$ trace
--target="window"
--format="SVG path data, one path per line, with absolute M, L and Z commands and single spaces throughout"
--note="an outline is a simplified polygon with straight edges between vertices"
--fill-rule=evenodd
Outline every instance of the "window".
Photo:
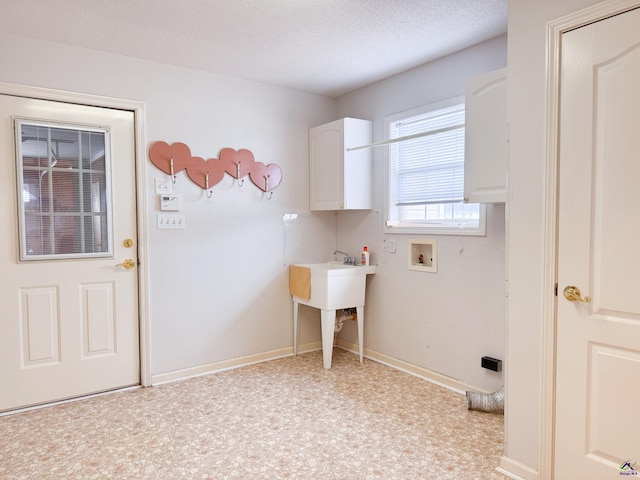
M 54 125 L 16 119 L 18 179 L 19 191 L 21 246 L 21 260 L 59 259 L 103 256 L 111 256 L 110 234 L 111 224 L 110 220 L 108 131 L 96 128 Z
M 390 145 L 388 151 L 388 170 L 389 174 L 387 233 L 398 232 L 485 235 L 485 206 L 478 204 L 463 203 L 464 171 L 465 109 L 464 97 L 458 97 L 450 100 L 386 118 L 388 139 L 403 139 Z

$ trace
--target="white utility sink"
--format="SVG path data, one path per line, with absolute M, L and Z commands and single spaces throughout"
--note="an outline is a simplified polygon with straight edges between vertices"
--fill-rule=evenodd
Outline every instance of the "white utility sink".
M 337 261 L 333 261 L 329 262 L 320 263 L 300 264 L 302 266 L 306 266 L 314 270 L 319 274 L 323 271 L 332 272 L 328 275 L 354 275 L 375 273 L 376 266 L 370 265 L 366 266 L 345 264 Z
M 366 275 L 376 273 L 376 266 L 356 266 L 335 262 L 326 262 L 324 263 L 302 264 L 298 265 L 310 268 L 311 274 L 311 281 L 310 298 L 306 300 L 293 295 L 294 321 L 294 354 L 297 354 L 298 334 L 298 310 L 299 304 L 307 305 L 321 310 L 321 321 L 324 368 L 331 369 L 333 342 L 336 314 L 337 309 L 356 308 L 357 314 L 360 362 L 363 362 L 363 326 L 366 282 Z

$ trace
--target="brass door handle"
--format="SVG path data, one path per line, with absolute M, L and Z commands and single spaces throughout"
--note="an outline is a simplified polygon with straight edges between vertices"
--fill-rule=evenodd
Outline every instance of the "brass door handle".
M 131 269 L 135 267 L 135 261 L 131 259 L 127 259 L 120 263 L 115 266 L 118 267 L 123 267 L 126 269 Z
M 564 297 L 570 301 L 579 301 L 585 303 L 591 302 L 591 297 L 587 296 L 583 298 L 580 291 L 578 287 L 570 285 L 564 288 L 563 293 Z

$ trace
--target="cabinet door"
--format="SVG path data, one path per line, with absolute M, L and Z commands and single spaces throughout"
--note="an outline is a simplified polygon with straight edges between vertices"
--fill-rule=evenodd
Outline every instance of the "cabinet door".
M 344 146 L 344 123 L 340 120 L 309 129 L 310 153 L 310 210 L 339 210 L 344 208 L 344 170 L 343 166 Z
M 344 209 L 355 210 L 367 210 L 372 208 L 372 152 L 371 148 L 352 150 L 350 148 L 371 144 L 372 140 L 372 121 L 350 118 L 344 118 L 344 125 L 344 188 Z
M 465 201 L 471 203 L 502 203 L 506 201 L 507 117 L 507 69 L 502 69 L 468 80 L 466 92 L 466 107 L 464 193 Z

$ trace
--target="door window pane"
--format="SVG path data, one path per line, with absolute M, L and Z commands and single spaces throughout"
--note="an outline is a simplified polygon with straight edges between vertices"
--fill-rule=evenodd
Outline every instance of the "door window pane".
M 59 126 L 16 119 L 18 179 L 20 212 L 21 260 L 111 256 L 111 232 L 109 158 L 109 136 L 107 130 L 78 126 Z

